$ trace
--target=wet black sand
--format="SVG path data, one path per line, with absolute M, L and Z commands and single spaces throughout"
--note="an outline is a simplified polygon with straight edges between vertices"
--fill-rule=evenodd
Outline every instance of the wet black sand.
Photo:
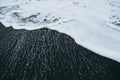
M 0 22 L 0 80 L 120 80 L 120 63 L 117 63 L 117 62 L 107 58 L 101 56 L 96 54 L 77 44 L 71 37 L 67 35 L 54 30 L 51 30 L 47 28 L 44 28 L 30 31 L 24 30 L 16 30 L 11 27 L 8 28 L 4 27 Z

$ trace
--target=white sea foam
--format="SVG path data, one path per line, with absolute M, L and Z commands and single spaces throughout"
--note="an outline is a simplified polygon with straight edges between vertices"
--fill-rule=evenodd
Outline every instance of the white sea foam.
M 16 29 L 24 29 L 31 30 L 40 28 L 47 27 L 51 29 L 54 29 L 67 34 L 73 37 L 77 43 L 103 56 L 110 58 L 119 62 L 120 62 L 120 4 L 120 0 L 8 0 L 8 3 L 9 4 L 3 4 L 6 3 L 5 0 L 2 0 L 0 4 L 0 22 L 1 22 L 7 27 L 11 26 Z

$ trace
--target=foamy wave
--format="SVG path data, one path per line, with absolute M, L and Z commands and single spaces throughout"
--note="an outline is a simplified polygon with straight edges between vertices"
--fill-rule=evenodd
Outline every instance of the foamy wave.
M 0 23 L 1 21 L 4 25 L 8 27 L 11 26 L 16 29 L 26 29 L 31 30 L 46 27 L 57 30 L 61 32 L 63 32 L 73 37 L 77 43 L 101 55 L 112 59 L 117 61 L 120 62 L 120 33 L 119 22 L 120 8 L 119 3 L 120 5 L 120 0 L 16 0 L 16 1 L 9 5 L 0 7 Z

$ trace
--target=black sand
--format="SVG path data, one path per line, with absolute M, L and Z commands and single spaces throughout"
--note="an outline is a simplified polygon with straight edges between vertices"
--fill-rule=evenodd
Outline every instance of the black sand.
M 11 27 L 7 28 L 5 28 L 1 23 L 0 25 L 0 80 L 120 80 L 120 63 L 117 63 L 117 62 L 107 58 L 103 57 L 92 52 L 82 47 L 75 42 L 71 37 L 67 35 L 54 30 L 51 30 L 47 28 L 44 28 L 30 31 L 24 30 L 16 30 Z

